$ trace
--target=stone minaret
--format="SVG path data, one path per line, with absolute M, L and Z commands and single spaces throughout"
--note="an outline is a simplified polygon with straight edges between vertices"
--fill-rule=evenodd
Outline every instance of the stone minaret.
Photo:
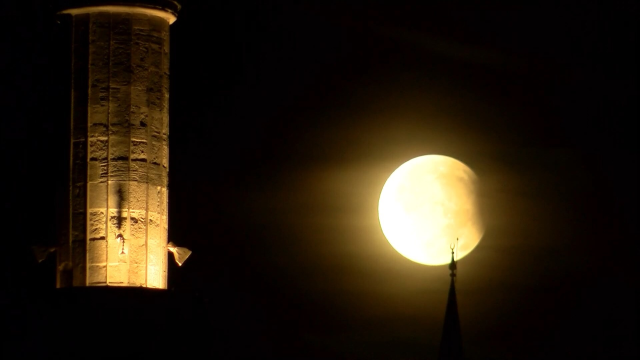
M 169 27 L 175 20 L 180 5 L 170 0 L 80 0 L 66 2 L 60 13 L 71 23 L 72 33 L 71 133 L 70 196 L 68 236 L 63 237 L 57 249 L 57 287 L 110 286 L 130 286 L 166 289 L 168 252 L 168 144 L 169 122 L 168 109 L 169 87 Z

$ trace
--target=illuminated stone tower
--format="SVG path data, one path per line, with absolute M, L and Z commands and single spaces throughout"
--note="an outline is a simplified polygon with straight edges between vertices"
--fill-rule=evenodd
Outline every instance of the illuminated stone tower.
M 168 111 L 169 87 L 169 27 L 175 20 L 180 6 L 172 0 L 79 0 L 66 2 L 60 13 L 70 21 L 72 30 L 71 141 L 69 232 L 57 247 L 57 287 L 112 286 L 128 286 L 166 289 L 168 251 L 176 249 L 168 241 L 168 149 L 169 120 Z

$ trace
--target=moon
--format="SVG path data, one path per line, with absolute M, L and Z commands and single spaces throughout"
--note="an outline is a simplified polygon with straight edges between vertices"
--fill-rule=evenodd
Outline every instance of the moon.
M 415 262 L 426 265 L 439 265 L 448 264 L 451 260 L 451 252 L 450 245 L 458 240 L 457 258 L 461 259 L 472 251 L 479 243 L 484 233 L 484 227 L 480 214 L 477 195 L 478 179 L 475 173 L 463 163 L 453 158 L 441 155 L 425 155 L 407 161 L 393 172 L 384 185 L 380 195 L 378 211 L 381 228 L 389 243 L 403 256 Z

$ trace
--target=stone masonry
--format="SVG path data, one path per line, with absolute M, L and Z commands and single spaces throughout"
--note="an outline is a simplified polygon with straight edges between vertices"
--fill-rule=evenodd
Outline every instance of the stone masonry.
M 161 10 L 132 6 L 98 6 L 79 8 L 64 11 L 72 16 L 72 87 L 70 215 L 69 238 L 63 240 L 58 249 L 58 287 L 77 286 L 129 286 L 157 288 L 167 288 L 168 180 L 168 145 L 169 125 L 168 108 L 169 86 L 169 25 L 176 17 L 170 13 L 162 14 Z

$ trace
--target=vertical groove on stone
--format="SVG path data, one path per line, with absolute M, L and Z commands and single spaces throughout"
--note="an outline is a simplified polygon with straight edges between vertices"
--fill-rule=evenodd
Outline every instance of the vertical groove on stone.
M 86 45 L 88 50 L 87 53 L 87 109 L 86 124 L 87 128 L 86 147 L 86 165 L 87 163 L 85 183 L 87 188 L 85 200 L 85 232 L 84 237 L 85 249 L 85 253 L 83 261 L 86 270 L 84 275 L 83 284 L 84 286 L 88 285 L 88 274 L 90 271 L 88 260 L 90 251 L 89 244 L 89 230 L 91 214 L 89 210 L 91 201 L 91 192 L 90 176 L 91 166 L 90 162 L 91 146 L 91 139 L 90 134 L 92 99 L 91 100 L 92 90 L 92 83 L 91 79 L 92 71 L 92 54 L 93 47 L 91 43 L 91 31 L 92 25 L 91 20 L 91 14 L 89 14 L 87 29 L 87 40 Z
M 74 73 L 76 62 L 75 58 L 76 50 L 74 46 L 75 42 L 75 23 L 76 19 L 74 16 L 71 21 L 71 29 L 70 33 L 72 46 L 71 47 L 72 54 L 71 59 L 71 125 L 69 129 L 70 142 L 69 153 L 69 166 L 68 211 L 69 219 L 66 237 L 61 239 L 57 253 L 57 270 L 56 279 L 57 287 L 59 288 L 72 286 L 72 276 L 70 271 L 71 265 L 71 238 L 73 226 L 72 225 L 74 220 L 73 215 L 73 171 L 74 127 L 73 122 L 75 105 L 77 101 L 75 97 L 74 86 L 78 76 Z
M 144 198 L 143 206 L 144 220 L 144 234 L 139 234 L 144 237 L 141 247 L 144 252 L 144 259 L 141 270 L 144 270 L 144 287 L 148 286 L 148 261 L 149 213 L 149 185 L 148 176 L 149 170 L 148 157 L 149 130 L 147 85 L 149 72 L 146 64 L 149 54 L 148 38 L 149 24 L 149 16 L 145 14 L 134 14 L 132 25 L 132 40 L 133 44 L 132 57 L 132 145 L 133 153 L 131 158 L 137 162 L 141 175 L 138 181 L 138 190 Z
M 146 144 L 145 127 L 141 124 L 147 124 L 143 118 L 146 113 L 145 105 L 141 102 L 145 97 L 145 90 L 139 85 L 144 82 L 140 75 L 144 70 L 144 53 L 145 45 L 138 36 L 141 14 L 131 14 L 131 26 L 129 30 L 131 38 L 131 48 L 130 59 L 131 79 L 130 124 L 130 137 L 129 141 L 131 178 L 129 182 L 130 192 L 130 233 L 129 252 L 130 270 L 130 286 L 146 286 L 146 250 L 147 204 L 146 185 L 147 181 L 146 150 Z
M 158 271 L 162 266 L 157 249 L 159 245 L 161 234 L 162 223 L 161 219 L 158 215 L 161 205 L 158 199 L 158 190 L 161 188 L 162 184 L 158 177 L 157 167 L 158 163 L 158 139 L 157 132 L 159 112 L 157 104 L 158 88 L 157 83 L 159 76 L 158 70 L 161 54 L 158 48 L 158 30 L 154 17 L 149 17 L 149 27 L 146 35 L 149 46 L 149 53 L 147 65 L 147 87 L 149 119 L 149 136 L 148 141 L 149 153 L 148 166 L 149 186 L 156 190 L 151 192 L 150 199 L 154 206 L 149 210 L 150 224 L 149 235 L 147 247 L 148 255 L 148 267 L 147 286 L 152 287 L 158 287 Z
M 72 110 L 72 145 L 71 184 L 72 188 L 71 195 L 71 234 L 70 239 L 72 282 L 73 286 L 86 286 L 86 273 L 87 197 L 88 154 L 87 150 L 88 144 L 87 137 L 88 109 L 87 105 L 88 101 L 88 33 L 87 28 L 89 15 L 82 15 L 74 18 L 73 39 L 74 63 L 73 67 L 74 74 L 72 87 L 74 108 Z
M 163 130 L 164 124 L 165 109 L 163 105 L 164 92 L 163 85 L 164 81 L 163 62 L 164 55 L 163 50 L 163 44 L 168 35 L 168 23 L 157 17 L 149 17 L 149 28 L 148 37 L 149 49 L 148 72 L 149 70 L 147 89 L 149 109 L 149 157 L 148 162 L 150 195 L 148 253 L 148 287 L 166 288 L 166 265 L 167 252 L 166 248 L 167 238 L 166 197 L 167 179 L 164 166 L 166 159 L 166 152 L 164 151 L 165 135 Z
M 119 233 L 125 237 L 125 245 L 130 241 L 130 226 L 129 185 L 131 178 L 131 169 L 129 165 L 130 141 L 130 131 L 131 67 L 130 59 L 131 41 L 131 14 L 118 12 L 111 14 L 112 23 L 111 36 L 110 78 L 109 131 L 109 169 L 110 201 L 109 208 L 110 226 L 113 231 L 109 238 L 109 283 L 116 285 L 129 285 L 129 265 L 127 253 L 121 254 L 122 244 L 114 237 Z
M 112 18 L 110 13 L 109 15 L 109 31 L 107 63 L 105 65 L 107 73 L 107 96 L 109 100 L 107 106 L 107 110 L 106 129 L 107 133 L 106 146 L 106 197 L 107 201 L 106 205 L 105 220 L 106 259 L 105 268 L 106 284 L 109 285 L 109 251 L 110 237 L 112 232 L 109 227 L 110 221 L 110 193 L 111 189 L 110 174 L 109 170 L 111 165 L 110 156 L 110 143 L 109 139 L 111 131 L 110 130 L 111 102 L 110 90 L 111 82 L 111 68 L 112 26 Z
M 128 61 L 130 74 L 129 93 L 128 125 L 129 129 L 128 148 L 129 148 L 128 159 L 130 169 L 128 183 L 128 211 L 129 233 L 128 249 L 126 250 L 129 267 L 129 279 L 128 284 L 134 286 L 139 285 L 137 266 L 137 258 L 133 258 L 138 242 L 138 221 L 140 218 L 140 207 L 137 201 L 133 206 L 132 201 L 135 191 L 136 199 L 138 199 L 136 189 L 132 189 L 132 183 L 135 179 L 131 179 L 131 173 L 133 170 L 131 161 L 133 142 L 133 134 L 132 130 L 133 126 L 132 112 L 133 90 L 133 49 L 133 15 L 129 14 L 131 18 L 127 29 L 129 39 L 128 43 L 129 53 Z M 138 173 L 136 179 L 140 178 Z
M 108 66 L 110 59 L 110 13 L 90 13 L 90 33 L 89 37 L 90 59 L 89 135 L 89 191 L 88 195 L 90 216 L 88 222 L 89 231 L 88 238 L 88 285 L 107 285 L 107 216 L 108 136 L 109 84 Z
M 164 206 L 164 226 L 163 235 L 164 233 L 163 246 L 164 261 L 163 268 L 163 282 L 162 287 L 167 289 L 168 251 L 166 247 L 168 243 L 168 210 L 169 188 L 168 180 L 169 170 L 169 82 L 169 46 L 170 42 L 169 31 L 169 24 L 164 24 L 163 32 L 162 55 L 162 78 L 163 126 L 163 164 L 165 177 L 164 178 L 165 191 Z

